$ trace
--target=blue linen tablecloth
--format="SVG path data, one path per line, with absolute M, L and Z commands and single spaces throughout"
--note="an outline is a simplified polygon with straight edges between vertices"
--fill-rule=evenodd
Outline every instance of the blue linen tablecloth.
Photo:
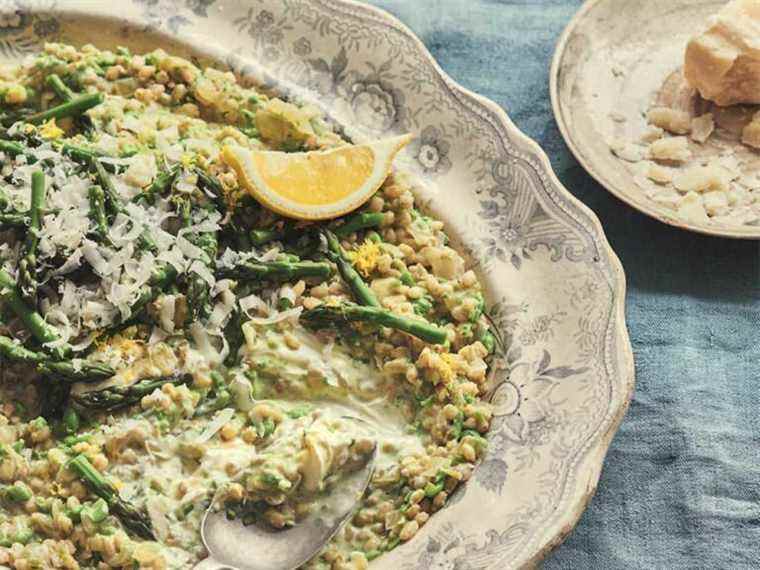
M 461 84 L 503 105 L 518 126 L 542 145 L 564 185 L 597 213 L 628 275 L 627 317 L 636 359 L 637 388 L 631 408 L 611 447 L 596 495 L 573 534 L 545 564 L 550 569 L 690 568 L 723 569 L 760 568 L 760 263 L 760 244 L 718 239 L 677 230 L 645 217 L 611 196 L 583 170 L 568 151 L 554 121 L 549 98 L 548 71 L 557 39 L 582 2 L 577 0 L 369 0 L 399 17 L 418 34 L 444 69 Z

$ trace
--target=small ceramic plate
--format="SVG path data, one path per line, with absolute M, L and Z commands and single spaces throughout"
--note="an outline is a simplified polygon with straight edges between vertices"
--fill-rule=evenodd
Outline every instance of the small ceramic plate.
M 701 99 L 686 85 L 681 73 L 686 45 L 690 37 L 703 28 L 708 17 L 718 11 L 726 3 L 719 0 L 641 0 L 634 2 L 619 0 L 589 0 L 570 23 L 558 43 L 551 71 L 551 94 L 555 117 L 568 146 L 585 169 L 614 195 L 640 211 L 660 221 L 682 228 L 707 234 L 736 238 L 760 239 L 760 222 L 690 222 L 678 217 L 674 209 L 651 198 L 657 191 L 654 182 L 648 181 L 634 163 L 624 161 L 612 153 L 611 146 L 616 141 L 639 141 L 647 128 L 646 111 L 656 104 L 681 109 L 695 116 L 705 112 L 714 112 L 717 129 L 706 144 L 689 143 L 696 160 L 703 161 L 719 156 L 741 160 L 741 183 L 756 181 L 758 153 L 739 143 L 741 124 L 749 120 L 755 108 L 735 107 L 727 110 L 715 108 Z

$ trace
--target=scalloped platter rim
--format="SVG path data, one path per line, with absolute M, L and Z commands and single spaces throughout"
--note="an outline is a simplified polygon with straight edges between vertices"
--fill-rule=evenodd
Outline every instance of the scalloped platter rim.
M 46 40 L 107 47 L 120 44 L 146 50 L 157 47 L 218 62 L 288 96 L 316 102 L 357 142 L 410 131 L 418 135 L 399 161 L 417 177 L 417 199 L 446 223 L 484 281 L 495 322 L 509 342 L 509 350 L 495 365 L 493 396 L 495 417 L 489 437 L 489 452 L 469 482 L 428 522 L 415 539 L 374 561 L 372 567 L 412 569 L 452 568 L 465 569 L 531 567 L 539 562 L 571 532 L 594 492 L 609 444 L 625 414 L 634 386 L 633 356 L 624 318 L 625 275 L 594 214 L 562 187 L 540 147 L 520 132 L 500 107 L 453 82 L 409 29 L 384 11 L 348 0 L 131 0 L 120 3 L 118 15 L 108 5 L 80 0 L 27 0 L 0 17 L 0 56 L 13 59 L 35 50 Z

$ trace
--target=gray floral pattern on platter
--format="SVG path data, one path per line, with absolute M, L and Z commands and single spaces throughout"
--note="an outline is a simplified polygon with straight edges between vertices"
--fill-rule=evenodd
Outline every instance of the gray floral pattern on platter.
M 57 35 L 61 29 L 58 19 L 53 15 L 57 2 L 53 0 L 0 0 L 0 56 L 7 58 L 18 57 L 36 50 L 40 42 Z
M 142 33 L 147 29 L 162 34 L 195 55 L 220 60 L 242 76 L 281 93 L 319 103 L 348 136 L 357 141 L 411 131 L 418 136 L 403 156 L 403 167 L 416 175 L 418 200 L 447 223 L 486 283 L 492 319 L 509 346 L 495 364 L 490 387 L 496 410 L 487 455 L 469 483 L 454 493 L 445 509 L 432 518 L 416 539 L 380 558 L 372 567 L 416 569 L 469 569 L 518 567 L 538 561 L 575 523 L 597 480 L 604 450 L 627 405 L 633 381 L 632 357 L 623 319 L 624 277 L 595 217 L 558 185 L 543 154 L 517 131 L 500 109 L 455 85 L 436 66 L 418 40 L 393 18 L 372 8 L 344 0 L 129 0 L 112 19 L 112 35 L 103 34 L 97 41 L 115 44 L 126 38 L 151 43 L 145 50 L 161 45 Z M 18 57 L 53 37 L 66 37 L 66 15 L 82 18 L 110 15 L 106 3 L 96 8 L 84 0 L 31 0 L 27 2 L 0 0 L 0 56 Z M 486 512 L 471 505 L 490 505 Z
M 173 33 L 178 33 L 180 29 L 193 23 L 194 18 L 208 18 L 208 10 L 217 0 L 133 0 L 136 4 L 142 7 L 142 16 L 147 27 L 154 29 L 160 29 L 164 28 Z

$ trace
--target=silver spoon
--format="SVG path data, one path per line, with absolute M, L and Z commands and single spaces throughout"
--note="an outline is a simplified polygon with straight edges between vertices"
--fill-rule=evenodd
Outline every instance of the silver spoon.
M 372 477 L 377 449 L 376 445 L 363 467 L 341 479 L 334 490 L 318 504 L 314 511 L 292 528 L 284 530 L 275 530 L 255 523 L 245 527 L 239 519 L 228 520 L 224 511 L 214 510 L 213 505 L 207 511 L 202 522 L 201 533 L 204 544 L 210 556 L 196 565 L 193 570 L 293 570 L 304 564 L 316 555 L 353 515 Z

